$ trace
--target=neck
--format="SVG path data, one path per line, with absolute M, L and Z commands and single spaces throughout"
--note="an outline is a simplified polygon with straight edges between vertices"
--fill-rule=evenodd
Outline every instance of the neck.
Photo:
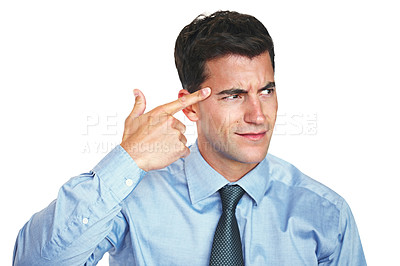
M 237 161 L 236 160 L 223 157 L 216 151 L 210 152 L 206 152 L 205 153 L 206 149 L 210 150 L 210 147 L 206 147 L 199 142 L 198 143 L 199 150 L 202 156 L 209 165 L 216 171 L 224 177 L 230 182 L 236 182 L 253 169 L 259 164 L 257 163 L 245 163 Z

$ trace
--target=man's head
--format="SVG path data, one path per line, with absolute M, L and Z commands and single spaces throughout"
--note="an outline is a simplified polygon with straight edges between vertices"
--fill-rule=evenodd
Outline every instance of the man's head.
M 175 62 L 183 88 L 187 90 L 191 93 L 200 89 L 200 85 L 204 82 L 208 75 L 207 70 L 205 67 L 207 61 L 229 55 L 239 55 L 252 58 L 267 51 L 270 56 L 273 69 L 274 67 L 274 51 L 273 42 L 267 30 L 262 23 L 252 16 L 228 11 L 218 11 L 208 16 L 200 15 L 188 25 L 184 27 L 177 38 L 175 46 Z
M 198 144 L 200 151 L 205 159 L 213 168 L 232 181 L 240 178 L 258 164 L 264 158 L 267 153 L 276 118 L 277 107 L 277 101 L 274 78 L 274 56 L 272 40 L 264 26 L 254 17 L 233 12 L 217 12 L 207 17 L 199 17 L 183 29 L 176 42 L 175 53 L 176 66 L 184 89 L 179 92 L 180 97 L 205 87 L 210 87 L 212 91 L 210 97 L 203 101 L 182 110 L 190 120 L 196 122 L 198 134 Z

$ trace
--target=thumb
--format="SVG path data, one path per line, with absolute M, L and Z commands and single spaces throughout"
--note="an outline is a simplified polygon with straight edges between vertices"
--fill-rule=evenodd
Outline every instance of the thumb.
M 129 116 L 133 118 L 135 118 L 143 114 L 146 108 L 146 100 L 144 94 L 138 89 L 134 89 L 135 103 L 132 111 Z

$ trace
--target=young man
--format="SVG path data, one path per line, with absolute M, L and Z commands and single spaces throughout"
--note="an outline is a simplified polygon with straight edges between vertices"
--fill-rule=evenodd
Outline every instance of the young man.
M 306 176 L 290 164 L 267 153 L 275 122 L 278 104 L 274 78 L 274 52 L 272 40 L 264 26 L 252 16 L 223 11 L 207 16 L 200 16 L 182 30 L 176 41 L 175 56 L 176 64 L 183 87 L 176 101 L 163 105 L 145 113 L 146 101 L 142 92 L 135 90 L 135 106 L 126 120 L 123 141 L 88 173 L 73 178 L 62 187 L 56 200 L 45 209 L 34 215 L 19 233 L 14 252 L 14 265 L 95 265 L 107 251 L 110 255 L 110 265 L 356 265 L 366 265 L 357 229 L 350 210 L 344 199 L 328 188 Z M 185 126 L 171 115 L 181 110 L 198 126 L 198 140 L 191 148 L 186 147 Z

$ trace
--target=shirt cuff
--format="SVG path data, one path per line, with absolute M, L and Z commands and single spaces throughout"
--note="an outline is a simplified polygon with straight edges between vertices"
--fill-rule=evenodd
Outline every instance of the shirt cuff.
M 126 198 L 129 194 L 137 185 L 143 177 L 147 172 L 138 167 L 137 165 L 130 155 L 119 145 L 118 145 L 99 162 L 93 169 L 94 174 L 98 176 L 111 191 L 118 200 L 121 201 Z

